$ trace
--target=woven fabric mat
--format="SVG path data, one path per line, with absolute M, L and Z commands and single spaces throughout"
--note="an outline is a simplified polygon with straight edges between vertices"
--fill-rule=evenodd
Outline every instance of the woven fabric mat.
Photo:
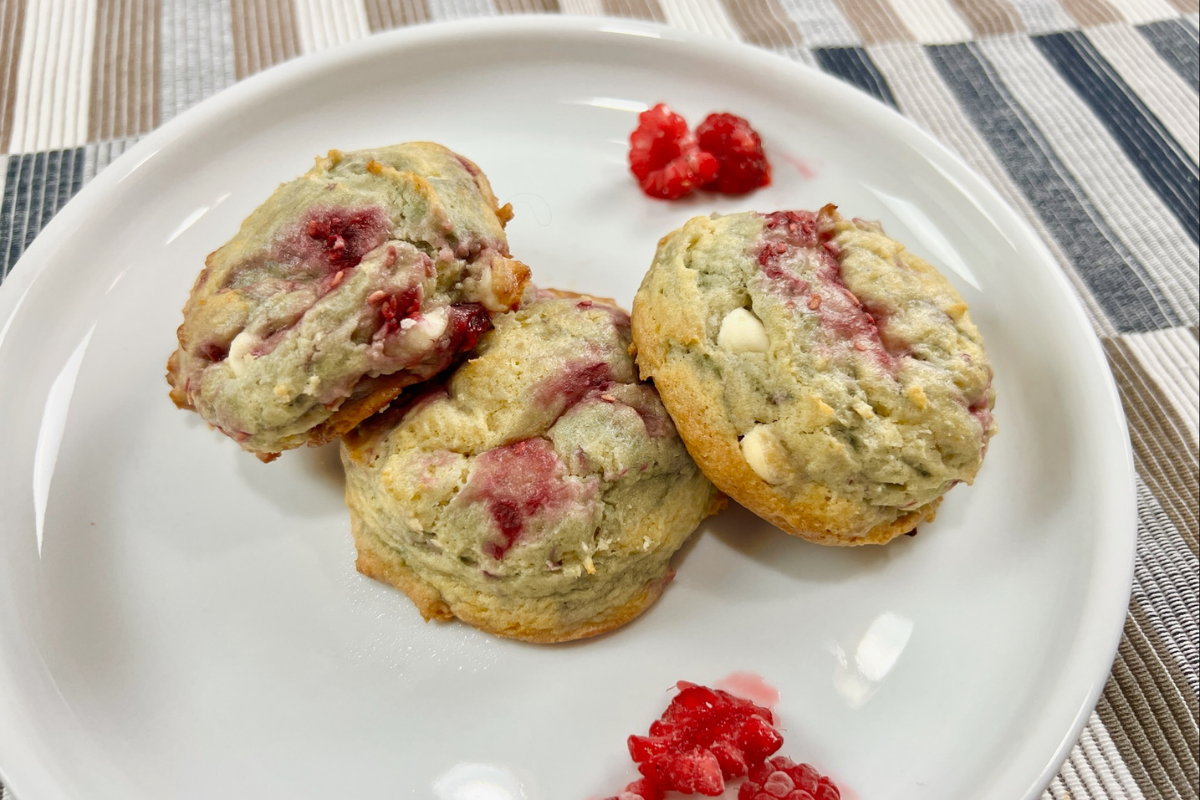
M 1198 481 L 1198 246 L 1200 122 L 1197 0 L 329 0 L 0 0 L 0 281 L 50 219 L 82 186 L 142 135 L 206 97 L 272 64 L 394 27 L 484 15 L 530 13 L 609 15 L 645 19 L 755 45 L 830 72 L 897 108 L 946 144 L 993 184 L 1040 234 L 1081 296 L 1109 358 L 1128 417 L 1138 476 L 1138 545 L 1131 607 L 1110 679 L 1077 744 L 1042 800 L 1197 799 Z

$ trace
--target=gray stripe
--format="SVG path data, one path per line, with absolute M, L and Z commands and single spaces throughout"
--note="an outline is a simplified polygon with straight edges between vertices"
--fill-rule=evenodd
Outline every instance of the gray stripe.
M 84 149 L 84 160 L 83 179 L 85 183 L 92 179 L 117 158 L 136 143 L 141 137 L 129 138 L 89 144 Z
M 1200 158 L 1200 133 L 1197 129 L 1197 120 L 1200 116 L 1200 96 L 1182 80 L 1142 35 L 1131 26 L 1111 25 L 1088 30 L 1086 35 L 1128 85 L 1170 132 L 1172 137 L 1183 147 L 1194 165 Z
M 1056 0 L 1012 0 L 1012 4 L 1021 18 L 1028 32 L 1032 34 L 1071 29 L 1077 27 L 1075 22 L 1067 13 L 1060 2 Z
M 1015 100 L 975 43 L 934 46 L 927 48 L 932 61 L 1016 183 L 1022 189 L 1120 332 L 1150 330 L 1178 324 L 1178 319 L 1143 265 L 1130 253 L 1046 141 L 1045 136 Z
M 133 138 L 90 144 L 82 148 L 7 156 L 3 192 L 0 196 L 0 280 L 7 276 L 21 255 L 50 220 L 77 192 L 101 170 L 138 140 Z
M 886 80 L 865 49 L 860 47 L 841 47 L 839 48 L 814 48 L 813 54 L 823 70 L 835 75 L 893 107 L 899 107 Z
M 163 0 L 161 14 L 162 78 L 161 85 L 163 122 L 200 101 L 235 82 L 232 28 L 229 0 Z
M 902 111 L 928 130 L 940 141 L 958 152 L 964 160 L 988 180 L 1004 198 L 1029 224 L 1047 246 L 1083 301 L 1091 324 L 1099 335 L 1115 335 L 1117 331 L 1087 284 L 1001 161 L 973 124 L 931 63 L 928 52 L 922 46 L 905 43 L 870 47 L 873 58 L 887 78 Z
M 780 5 L 797 26 L 807 46 L 811 48 L 822 47 L 853 46 L 861 43 L 857 32 L 849 22 L 835 0 L 780 0 Z
M 1132 254 L 1145 271 L 1153 291 L 1169 305 L 1177 319 L 1191 321 L 1200 318 L 1200 294 L 1197 289 L 1197 260 L 1200 256 L 1196 242 L 1131 161 L 1128 154 L 1094 110 L 1064 78 L 1030 39 L 1013 37 L 978 43 L 979 48 L 1015 100 L 1029 117 L 1073 183 L 1118 239 L 1125 253 Z
M 1165 20 L 1138 26 L 1140 31 L 1168 64 L 1195 90 L 1200 91 L 1200 45 L 1196 27 L 1181 20 Z
M 496 11 L 490 0 L 428 0 L 432 19 L 437 20 L 444 20 L 459 19 L 494 15 Z
M 54 215 L 81 187 L 84 181 L 84 148 L 71 149 L 9 156 L 7 161 L 3 196 L 0 200 L 0 280 L 7 276 L 23 252 Z
M 1159 197 L 1193 241 L 1200 241 L 1200 171 L 1163 125 L 1097 50 L 1088 38 L 1078 31 L 1033 37 L 1033 42 L 1086 103 L 1124 151 L 1125 158 L 1134 165 L 1147 184 Z

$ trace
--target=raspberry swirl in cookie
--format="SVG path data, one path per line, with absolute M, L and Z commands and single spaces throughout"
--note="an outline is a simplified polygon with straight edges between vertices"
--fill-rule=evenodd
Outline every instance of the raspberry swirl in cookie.
M 879 224 L 843 218 L 831 204 L 816 212 L 749 213 L 696 218 L 663 239 L 634 302 L 632 331 L 642 378 L 653 379 L 693 457 L 722 491 L 787 532 L 826 544 L 883 543 L 932 517 L 944 493 L 957 483 L 973 481 L 994 432 L 992 372 L 981 337 L 957 291 L 934 268 L 885 235 Z
M 473 163 L 434 143 L 411 144 L 347 153 L 332 151 L 306 174 L 283 185 L 245 220 L 236 236 L 209 256 L 186 304 L 177 349 L 167 365 L 172 399 L 267 461 L 283 450 L 332 440 L 390 402 L 405 386 L 428 378 L 445 369 L 491 327 L 491 314 L 516 306 L 530 272 L 510 257 L 503 227 L 512 211 L 499 207 L 486 178 Z

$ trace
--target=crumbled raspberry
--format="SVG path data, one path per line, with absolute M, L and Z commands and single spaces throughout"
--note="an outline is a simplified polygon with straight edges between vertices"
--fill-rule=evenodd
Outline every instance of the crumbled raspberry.
M 628 742 L 630 753 L 642 773 L 651 783 L 666 789 L 717 797 L 723 792 L 726 779 L 746 774 L 748 769 L 759 764 L 782 745 L 782 737 L 773 726 L 774 719 L 770 710 L 725 692 L 681 681 L 677 685 L 680 690 L 660 719 L 651 725 L 648 736 L 630 736 Z
M 703 188 L 729 194 L 743 194 L 770 183 L 770 166 L 765 156 L 760 138 L 745 119 L 728 113 L 710 114 L 696 129 L 696 139 L 700 149 L 713 155 L 718 163 L 719 169 L 715 178 L 705 183 Z
M 380 335 L 385 336 L 389 335 L 400 329 L 400 321 L 420 311 L 421 305 L 420 289 L 413 287 L 405 290 L 398 294 L 385 294 L 375 303 L 371 303 L 371 298 L 375 297 L 381 293 L 377 292 L 368 297 L 368 304 L 378 305 L 381 318 Z
M 714 156 L 701 150 L 683 117 L 672 111 L 667 105 L 661 103 L 639 115 L 639 125 L 630 136 L 630 167 L 644 192 L 651 197 L 666 199 L 677 199 L 714 180 L 718 172 L 718 161 Z
M 627 785 L 622 792 L 604 800 L 664 800 L 666 791 L 647 779 L 642 778 Z
M 833 783 L 808 764 L 796 764 L 786 757 L 779 756 L 750 768 L 748 779 L 738 792 L 738 800 L 840 800 L 840 793 Z
M 335 272 L 357 266 L 365 255 L 383 242 L 390 227 L 387 215 L 381 208 L 368 207 L 363 209 L 317 209 L 311 212 L 304 230 L 317 249 L 306 248 L 306 252 L 319 253 Z
M 475 303 L 461 303 L 450 306 L 446 332 L 448 339 L 448 348 L 454 352 L 462 352 L 474 348 L 479 338 L 493 327 L 491 317 L 482 305 Z
M 205 358 L 214 363 L 222 362 L 228 356 L 228 345 L 217 342 L 209 342 L 199 347 L 198 352 Z

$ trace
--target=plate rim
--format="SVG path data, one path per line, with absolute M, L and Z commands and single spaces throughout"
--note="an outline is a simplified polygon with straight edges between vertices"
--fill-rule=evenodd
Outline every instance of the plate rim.
M 999 191 L 946 145 L 898 111 L 861 90 L 810 65 L 754 45 L 651 22 L 602 16 L 530 14 L 430 22 L 386 31 L 277 64 L 234 83 L 184 111 L 142 137 L 71 198 L 35 238 L 0 284 L 0 349 L 34 283 L 54 264 L 60 236 L 68 240 L 71 229 L 90 217 L 120 185 L 168 145 L 197 127 L 225 116 L 242 104 L 332 67 L 414 46 L 450 41 L 461 47 L 464 39 L 491 39 L 514 35 L 573 34 L 579 36 L 638 37 L 703 48 L 735 60 L 802 74 L 808 80 L 834 87 L 849 105 L 922 155 L 950 162 L 953 178 L 964 183 L 964 191 L 989 200 L 988 216 L 1003 230 L 1015 230 L 1037 254 L 1050 278 L 1066 296 L 1070 327 L 1082 329 L 1088 356 L 1104 385 L 1104 403 L 1119 433 L 1121 463 L 1112 467 L 1125 486 L 1118 503 L 1122 518 L 1112 527 L 1129 531 L 1126 551 L 1103 564 L 1123 588 L 1091 621 L 1107 630 L 1091 637 L 1095 664 L 1086 696 L 1060 741 L 1024 795 L 1024 800 L 1037 800 L 1076 745 L 1107 681 L 1122 638 L 1132 592 L 1137 540 L 1137 476 L 1125 410 L 1099 335 L 1086 314 L 1083 300 L 1035 229 L 1000 195 Z M 37 758 L 38 768 L 24 772 L 30 761 L 22 761 L 19 780 L 13 781 L 13 772 L 0 764 L 0 781 L 24 800 L 63 796 L 62 786 Z M 0 753 L 21 752 L 20 733 L 0 714 Z M 1090 570 L 1093 583 L 1098 569 Z

